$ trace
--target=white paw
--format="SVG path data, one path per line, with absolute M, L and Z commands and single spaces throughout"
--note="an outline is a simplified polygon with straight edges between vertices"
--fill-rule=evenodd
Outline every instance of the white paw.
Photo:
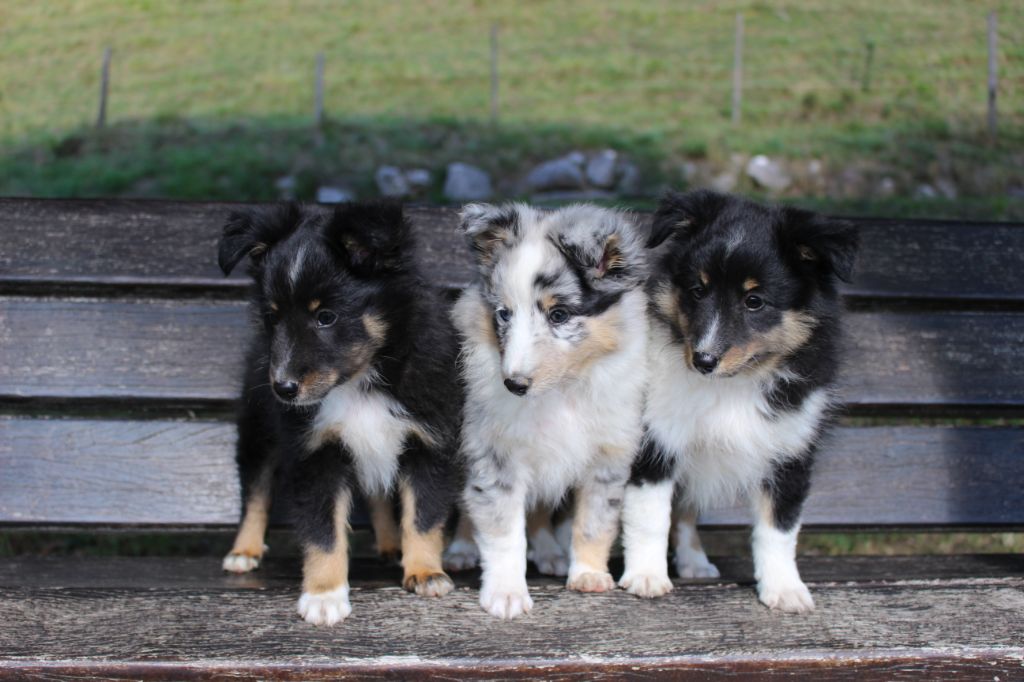
M 616 586 L 615 582 L 610 573 L 604 572 L 585 572 L 569 578 L 567 582 L 567 588 L 571 590 L 582 592 L 605 592 L 614 590 Z
M 654 598 L 663 596 L 674 589 L 672 583 L 667 575 L 649 574 L 635 574 L 625 573 L 619 581 L 619 586 L 631 594 L 644 598 Z
M 316 625 L 333 625 L 343 620 L 351 614 L 351 606 L 349 600 L 349 589 L 346 585 L 331 591 L 322 593 L 311 593 L 305 592 L 301 595 L 298 605 L 298 612 L 306 622 Z
M 521 588 L 507 589 L 496 589 L 484 586 L 481 590 L 480 604 L 483 609 L 495 617 L 506 619 L 511 619 L 528 612 L 532 609 L 533 603 L 525 584 Z
M 222 564 L 223 571 L 240 574 L 250 572 L 258 568 L 261 561 L 261 557 L 232 553 L 224 557 Z
M 677 559 L 675 563 L 677 574 L 680 578 L 688 579 L 693 578 L 716 578 L 720 577 L 720 573 L 716 566 L 705 558 L 699 559 L 690 558 L 686 559 Z
M 479 552 L 475 543 L 460 539 L 456 539 L 448 546 L 443 555 L 443 566 L 445 570 L 455 572 L 472 569 L 477 567 L 479 563 Z
M 813 610 L 815 606 L 813 599 L 806 585 L 797 578 L 795 581 L 780 581 L 771 583 L 764 581 L 758 582 L 758 593 L 760 601 L 769 608 L 791 613 L 807 613 Z
M 529 552 L 528 557 L 535 565 L 538 571 L 544 575 L 561 576 L 567 576 L 569 567 L 569 560 L 565 553 L 559 547 L 551 551 L 540 552 L 532 550 Z

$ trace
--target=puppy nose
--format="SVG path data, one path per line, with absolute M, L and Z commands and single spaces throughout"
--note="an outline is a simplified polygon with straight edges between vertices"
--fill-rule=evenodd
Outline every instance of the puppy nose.
M 522 396 L 526 394 L 532 382 L 529 378 L 524 377 L 520 375 L 515 375 L 504 380 L 504 385 L 509 391 L 518 396 Z
M 299 386 L 297 382 L 288 380 L 289 381 L 277 381 L 273 382 L 273 390 L 277 396 L 283 400 L 293 400 L 297 395 L 299 390 Z
M 698 371 L 703 374 L 708 374 L 712 372 L 719 362 L 719 358 L 708 353 L 694 353 L 693 358 L 693 364 Z

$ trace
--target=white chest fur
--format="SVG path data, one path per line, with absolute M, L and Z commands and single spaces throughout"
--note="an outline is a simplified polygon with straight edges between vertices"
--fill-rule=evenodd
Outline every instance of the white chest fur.
M 705 377 L 687 368 L 681 350 L 657 324 L 653 324 L 650 359 L 651 382 L 645 413 L 645 420 L 652 435 L 677 460 L 676 475 L 690 501 L 700 509 L 729 503 L 764 480 L 773 463 L 801 455 L 815 437 L 829 400 L 827 390 L 812 392 L 799 409 L 779 414 L 773 413 L 763 394 L 764 379 L 745 376 L 722 378 Z
M 385 394 L 354 382 L 350 382 L 331 390 L 321 403 L 313 423 L 310 441 L 311 447 L 341 441 L 353 456 L 358 480 L 365 492 L 379 494 L 387 492 L 393 485 L 404 443 L 415 425 L 401 405 Z

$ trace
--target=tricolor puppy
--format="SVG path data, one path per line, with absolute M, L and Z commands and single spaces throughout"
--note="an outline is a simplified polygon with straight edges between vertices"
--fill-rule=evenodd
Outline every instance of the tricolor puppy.
M 837 293 L 837 279 L 850 280 L 858 239 L 853 226 L 798 209 L 769 207 L 707 191 L 666 195 L 655 216 L 649 246 L 671 239 L 649 282 L 652 313 L 644 444 L 627 488 L 623 516 L 626 570 L 619 584 L 634 594 L 651 598 L 671 591 L 666 562 L 673 489 L 678 484 L 675 535 L 677 573 L 682 577 L 713 577 L 719 575 L 706 556 L 695 531 L 699 511 L 749 496 L 754 511 L 753 554 L 760 601 L 771 608 L 800 613 L 813 609 L 813 601 L 796 568 L 795 553 L 802 506 L 807 495 L 816 446 L 829 420 L 839 359 L 841 303 Z
M 574 516 L 567 587 L 581 591 L 603 591 L 615 588 L 607 567 L 608 552 L 616 535 L 624 486 L 640 439 L 647 321 L 643 246 L 630 220 L 620 213 L 584 204 L 544 213 L 519 203 L 501 206 L 469 205 L 462 212 L 462 226 L 476 251 L 481 280 L 462 294 L 453 313 L 462 341 L 462 362 L 467 394 L 462 435 L 468 473 L 464 504 L 473 524 L 483 570 L 480 603 L 491 615 L 512 618 L 533 607 L 525 578 L 527 554 L 527 512 L 555 507 L 570 489 L 574 492 Z
M 443 529 L 460 487 L 457 445 L 462 401 L 457 372 L 457 341 L 444 304 L 423 282 L 413 261 L 414 244 L 400 206 L 388 204 L 343 204 L 332 210 L 291 204 L 232 213 L 219 245 L 219 263 L 226 274 L 248 255 L 255 284 L 252 307 L 259 323 L 248 359 L 238 426 L 237 459 L 242 487 L 243 516 L 234 547 L 223 563 L 226 570 L 240 572 L 255 568 L 260 561 L 274 476 L 284 476 L 290 485 L 290 510 L 304 549 L 303 592 L 297 608 L 305 621 L 331 625 L 349 616 L 347 523 L 354 492 L 369 495 L 371 515 L 381 553 L 396 553 L 401 548 L 405 589 L 426 596 L 443 596 L 454 586 L 442 569 Z M 393 495 L 401 497 L 401 528 L 396 527 L 390 501 Z

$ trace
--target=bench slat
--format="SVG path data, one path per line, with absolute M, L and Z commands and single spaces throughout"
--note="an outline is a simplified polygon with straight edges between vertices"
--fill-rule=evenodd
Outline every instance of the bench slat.
M 99 676 L 156 673 L 168 679 L 197 673 L 325 678 L 341 674 L 389 677 L 446 676 L 534 677 L 540 674 L 593 679 L 595 674 L 636 675 L 638 665 L 646 675 L 705 677 L 711 670 L 814 679 L 814 673 L 850 679 L 900 678 L 913 672 L 934 679 L 953 669 L 969 679 L 1015 679 L 1024 650 L 1019 637 L 1019 618 L 1024 606 L 1024 579 L 1018 577 L 866 582 L 811 582 L 818 610 L 800 617 L 780 615 L 758 605 L 752 587 L 723 584 L 678 583 L 675 591 L 661 600 L 640 600 L 621 591 L 601 595 L 570 593 L 552 579 L 531 581 L 535 611 L 520 620 L 505 622 L 487 616 L 477 607 L 478 591 L 463 585 L 441 600 L 419 598 L 396 587 L 376 589 L 380 583 L 353 581 L 351 619 L 334 628 L 311 628 L 293 614 L 298 582 L 228 588 L 212 559 L 206 585 L 151 587 L 0 588 L 0 674 L 35 665 L 49 666 L 49 673 L 77 671 Z M 103 561 L 76 560 L 82 574 L 98 569 Z
M 240 301 L 94 300 L 0 298 L 0 384 L 0 398 L 101 399 L 229 403 L 236 398 L 243 351 L 249 331 L 246 305 Z M 1024 405 L 1024 366 L 1016 360 L 1024 337 L 1024 313 L 929 312 L 925 313 L 850 312 L 847 327 L 850 346 L 843 397 L 852 405 L 907 406 L 924 409 L 948 405 L 1001 408 Z
M 0 471 L 17 485 L 0 486 L 0 523 L 41 524 L 175 525 L 231 525 L 238 519 L 237 481 L 233 463 L 234 425 L 210 421 L 47 419 L 4 417 L 0 419 Z M 922 525 L 963 526 L 1018 526 L 1024 523 L 1024 435 L 1022 428 L 860 427 L 838 429 L 826 444 L 820 458 L 804 522 L 809 526 L 828 527 L 866 525 L 903 527 Z M 743 508 L 714 511 L 701 520 L 707 526 L 734 526 L 748 523 L 749 516 Z
M 0 231 L 4 236 L 4 248 L 0 255 L 0 285 L 19 286 L 35 283 L 84 285 L 176 287 L 206 291 L 236 291 L 240 296 L 246 280 L 239 275 L 225 281 L 215 263 L 215 243 L 226 214 L 238 204 L 127 200 L 56 200 L 0 199 Z M 863 245 L 855 282 L 844 290 L 858 297 L 1024 301 L 1024 272 L 1018 255 L 1024 251 L 1024 228 L 1014 224 L 858 219 Z M 434 285 L 460 288 L 474 277 L 469 253 L 457 231 L 454 208 L 409 208 Z

